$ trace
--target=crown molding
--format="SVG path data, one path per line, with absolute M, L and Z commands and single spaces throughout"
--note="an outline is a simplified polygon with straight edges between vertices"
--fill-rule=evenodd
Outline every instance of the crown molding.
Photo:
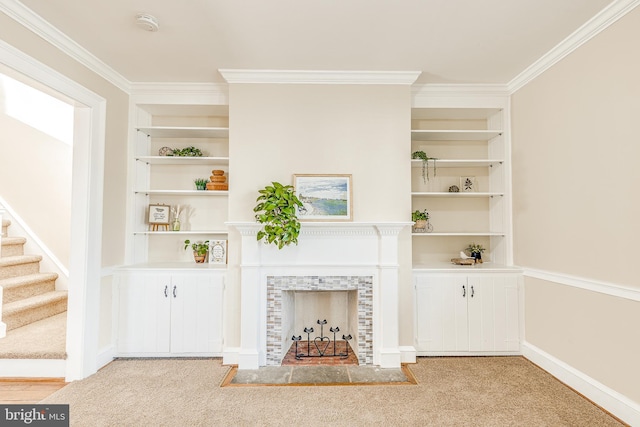
M 175 82 L 171 83 L 159 82 L 152 82 L 148 83 L 131 83 L 131 96 L 135 103 L 142 104 L 147 103 L 151 104 L 156 103 L 183 103 L 185 99 L 188 99 L 190 104 L 224 105 L 228 105 L 228 84 L 224 83 L 195 83 Z
M 16 0 L 2 0 L 0 3 L 0 11 L 42 38 L 89 69 L 102 77 L 126 93 L 130 92 L 131 83 L 125 78 L 73 40 L 53 26 L 20 2 Z
M 232 69 L 219 69 L 220 73 L 228 83 L 260 83 L 283 84 L 361 84 L 384 85 L 412 85 L 421 73 L 420 71 L 334 71 L 300 70 L 254 70 Z
M 571 34 L 512 80 L 507 85 L 510 93 L 513 94 L 527 84 L 558 62 L 570 54 L 595 36 L 639 5 L 640 0 L 616 0 Z
M 460 108 L 458 107 L 472 108 L 476 107 L 481 108 L 491 107 L 496 108 L 506 108 L 508 105 L 508 101 L 510 93 L 506 85 L 500 84 L 419 84 L 412 87 L 412 107 L 419 108 L 439 107 Z

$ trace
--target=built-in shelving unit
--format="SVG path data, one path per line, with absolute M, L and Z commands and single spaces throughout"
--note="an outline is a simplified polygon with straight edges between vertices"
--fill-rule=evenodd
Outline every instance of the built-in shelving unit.
M 507 136 L 504 128 L 505 118 L 503 108 L 420 108 L 414 107 L 412 111 L 411 152 L 424 151 L 430 159 L 425 165 L 422 160 L 411 159 L 412 181 L 412 210 L 427 210 L 434 231 L 427 233 L 412 232 L 413 269 L 438 268 L 447 263 L 470 243 L 478 243 L 485 247 L 484 260 L 496 266 L 509 264 L 509 201 L 507 183 L 510 178 L 507 164 L 509 157 Z M 473 184 L 471 189 L 463 185 L 468 177 Z
M 136 109 L 132 151 L 133 187 L 132 237 L 131 264 L 141 265 L 169 263 L 174 266 L 183 264 L 186 269 L 194 263 L 192 253 L 184 250 L 184 240 L 197 241 L 227 239 L 227 231 L 225 224 L 228 217 L 228 190 L 197 190 L 193 181 L 197 178 L 210 178 L 212 169 L 222 169 L 229 178 L 229 149 L 228 106 L 216 105 L 163 104 L 159 105 L 137 105 Z M 180 217 L 180 231 L 173 231 L 172 227 L 155 230 L 148 224 L 148 208 L 149 204 L 161 204 L 173 207 L 180 206 L 182 210 Z M 196 147 L 202 151 L 203 157 L 160 156 L 162 148 L 184 148 L 190 146 Z M 175 220 L 172 213 L 170 220 Z

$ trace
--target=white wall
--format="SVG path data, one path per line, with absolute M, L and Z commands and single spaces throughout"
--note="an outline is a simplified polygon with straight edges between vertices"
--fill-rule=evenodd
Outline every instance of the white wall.
M 254 221 L 253 208 L 260 189 L 274 181 L 291 185 L 293 173 L 336 174 L 351 174 L 353 187 L 353 221 L 410 221 L 410 215 L 410 87 L 397 85 L 377 85 L 231 84 L 229 89 L 230 119 L 230 170 L 232 174 L 229 201 L 229 221 Z M 227 299 L 229 306 L 238 308 L 228 310 L 226 319 L 228 346 L 238 345 L 240 324 L 238 274 L 239 237 L 231 233 L 230 238 L 229 283 L 233 284 L 227 288 Z M 402 249 L 406 264 L 401 265 L 400 290 L 401 303 L 408 303 L 400 313 L 401 345 L 413 345 L 413 312 L 411 308 L 410 239 L 404 237 Z
M 635 259 L 637 241 L 640 234 L 640 200 L 637 196 L 640 170 L 637 165 L 640 154 L 640 78 L 640 9 L 635 9 L 596 37 L 517 92 L 512 96 L 512 119 L 515 264 L 553 274 L 548 281 L 526 277 L 525 286 L 526 317 L 525 340 L 635 402 L 640 402 L 640 341 L 637 334 L 640 321 L 640 302 L 565 285 L 563 277 L 577 276 L 592 284 L 606 283 L 612 289 L 624 287 L 640 291 Z
M 65 267 L 69 266 L 70 235 L 72 147 L 7 115 L 2 110 L 2 93 L 0 93 L 0 148 L 2 154 L 0 158 L 0 195 L 37 235 Z

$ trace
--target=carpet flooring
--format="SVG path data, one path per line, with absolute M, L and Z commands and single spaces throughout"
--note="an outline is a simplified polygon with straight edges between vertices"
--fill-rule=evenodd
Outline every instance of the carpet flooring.
M 522 357 L 452 358 L 421 358 L 410 368 L 419 384 L 403 386 L 377 385 L 373 386 L 219 387 L 230 368 L 222 365 L 220 359 L 176 359 L 116 360 L 85 380 L 73 382 L 40 402 L 70 404 L 70 426 L 285 426 L 302 424 L 309 426 L 621 426 L 617 420 Z

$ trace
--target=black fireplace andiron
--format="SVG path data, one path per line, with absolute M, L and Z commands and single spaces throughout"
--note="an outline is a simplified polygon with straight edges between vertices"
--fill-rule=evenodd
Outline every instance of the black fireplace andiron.
M 349 354 L 349 346 L 348 341 L 352 339 L 352 335 L 342 335 L 342 338 L 345 342 L 345 353 L 337 353 L 336 346 L 336 333 L 340 331 L 340 327 L 330 327 L 330 330 L 333 334 L 333 354 L 327 354 L 327 350 L 332 342 L 328 336 L 324 336 L 324 327 L 327 323 L 326 319 L 322 321 L 318 319 L 316 324 L 320 325 L 320 335 L 311 339 L 311 335 L 314 331 L 314 327 L 307 328 L 306 326 L 303 331 L 307 334 L 307 354 L 298 351 L 298 342 L 302 340 L 302 335 L 297 336 L 293 335 L 292 339 L 295 343 L 295 359 L 300 360 L 304 357 L 333 357 L 338 356 L 342 359 L 348 358 Z M 313 342 L 318 354 L 311 354 L 311 342 Z

